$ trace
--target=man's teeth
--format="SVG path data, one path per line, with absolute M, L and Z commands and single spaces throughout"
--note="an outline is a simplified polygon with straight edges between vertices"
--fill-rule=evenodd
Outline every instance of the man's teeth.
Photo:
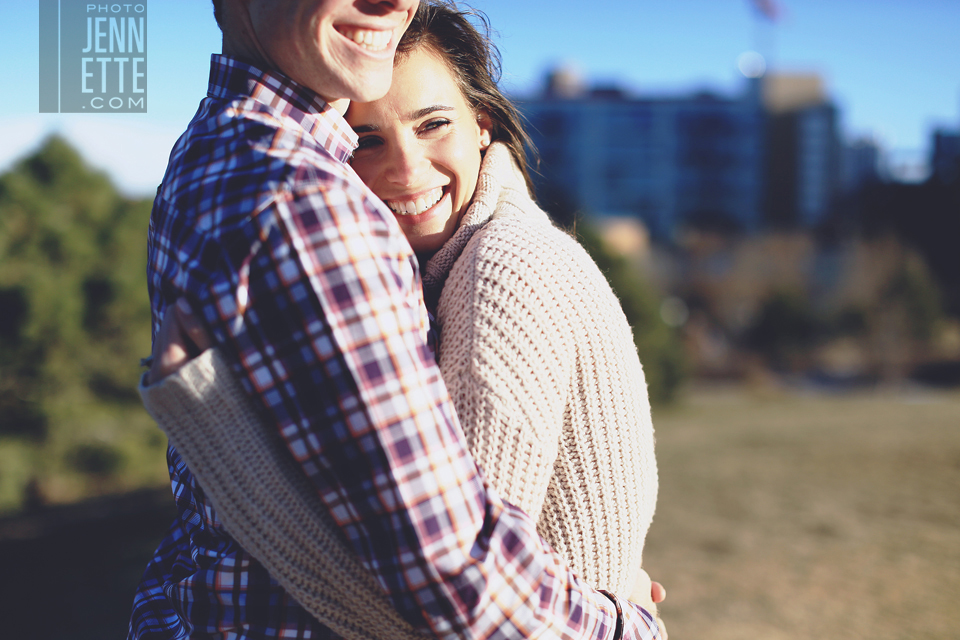
M 438 188 L 424 194 L 415 200 L 403 201 L 391 201 L 387 202 L 388 207 L 397 214 L 404 215 L 416 215 L 424 212 L 436 204 L 443 197 L 443 188 Z
M 379 51 L 387 48 L 391 41 L 392 35 L 392 31 L 382 31 L 355 29 L 342 29 L 340 33 L 364 48 L 374 51 Z

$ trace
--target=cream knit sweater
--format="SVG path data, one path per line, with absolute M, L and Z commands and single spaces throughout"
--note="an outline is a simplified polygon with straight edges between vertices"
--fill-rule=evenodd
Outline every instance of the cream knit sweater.
M 537 519 L 539 533 L 565 558 L 572 569 L 593 586 L 627 597 L 641 562 L 644 540 L 654 512 L 658 485 L 653 433 L 645 381 L 629 325 L 609 284 L 583 247 L 553 224 L 533 200 L 507 147 L 495 142 L 486 152 L 475 196 L 456 233 L 427 264 L 423 278 L 426 298 L 433 299 L 439 291 L 440 367 L 472 452 L 488 480 L 502 496 Z
M 537 518 L 539 531 L 576 573 L 592 585 L 627 598 L 640 567 L 644 540 L 654 512 L 657 488 L 653 433 L 644 378 L 630 330 L 617 299 L 595 264 L 574 240 L 554 226 L 532 200 L 506 146 L 495 142 L 486 152 L 474 200 L 456 233 L 427 264 L 423 277 L 426 296 L 439 296 L 440 366 L 472 452 L 489 482 L 503 497 Z M 215 348 L 157 384 L 140 389 L 145 405 L 182 456 L 215 508 L 226 530 L 274 576 L 295 599 L 323 623 L 347 638 L 416 637 L 344 544 L 317 497 L 292 460 L 275 430 L 266 425 Z

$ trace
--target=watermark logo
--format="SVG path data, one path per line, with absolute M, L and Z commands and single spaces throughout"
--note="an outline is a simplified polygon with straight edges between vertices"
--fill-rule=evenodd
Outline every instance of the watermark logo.
M 147 111 L 147 2 L 102 4 L 73 0 L 40 0 L 39 109 L 41 113 L 123 113 Z

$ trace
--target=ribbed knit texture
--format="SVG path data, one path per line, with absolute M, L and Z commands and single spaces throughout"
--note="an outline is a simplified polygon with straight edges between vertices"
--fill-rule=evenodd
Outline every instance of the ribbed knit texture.
M 423 636 L 399 615 L 373 577 L 349 549 L 314 488 L 296 464 L 277 431 L 266 423 L 238 381 L 218 348 L 208 350 L 156 385 L 139 387 L 146 408 L 163 429 L 215 506 L 217 516 L 230 535 L 266 569 L 302 607 L 334 632 L 350 640 L 423 640 Z
M 567 561 L 570 567 L 590 584 L 627 598 L 641 563 L 644 540 L 654 512 L 658 484 L 653 433 L 645 381 L 630 329 L 616 296 L 592 259 L 574 239 L 553 225 L 528 194 L 523 178 L 506 146 L 495 143 L 487 150 L 474 200 L 456 233 L 427 264 L 423 279 L 427 296 L 439 296 L 440 366 L 472 452 L 488 480 L 502 496 L 538 519 L 538 531 Z
M 641 563 L 644 540 L 654 512 L 658 484 L 652 427 L 645 381 L 629 327 L 613 291 L 587 253 L 535 205 L 507 148 L 496 142 L 486 152 L 475 196 L 456 233 L 427 264 L 423 276 L 426 297 L 439 298 L 440 366 L 472 452 L 493 489 L 537 519 L 539 532 L 581 577 L 593 586 L 628 598 Z M 264 423 L 217 350 L 211 349 L 156 385 L 140 388 L 145 405 L 177 449 L 212 502 L 227 531 L 307 610 L 334 631 L 348 638 L 421 638 L 397 613 L 369 573 L 353 557 L 311 486 L 272 427 Z

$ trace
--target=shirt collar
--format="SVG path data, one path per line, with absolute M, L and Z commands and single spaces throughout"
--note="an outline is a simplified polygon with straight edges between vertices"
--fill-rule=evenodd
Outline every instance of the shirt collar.
M 212 54 L 208 90 L 208 97 L 224 100 L 240 98 L 249 98 L 269 106 L 296 122 L 315 139 L 335 158 L 342 162 L 346 162 L 357 145 L 358 137 L 346 122 L 341 114 L 313 91 L 276 71 L 266 71 L 232 57 L 219 54 Z

